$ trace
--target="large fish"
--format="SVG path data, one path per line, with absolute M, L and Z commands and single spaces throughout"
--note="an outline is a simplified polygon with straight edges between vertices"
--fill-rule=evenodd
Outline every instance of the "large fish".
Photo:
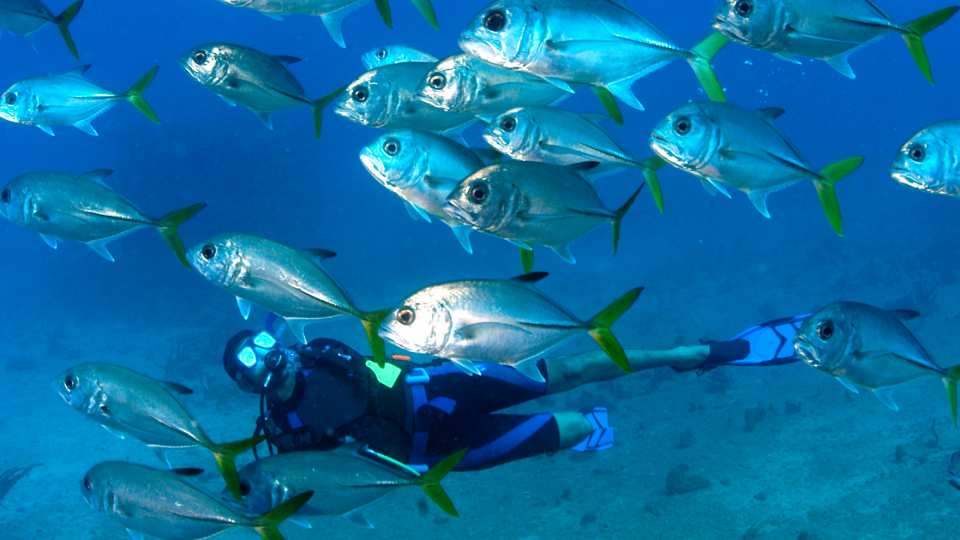
M 470 238 L 471 228 L 444 211 L 448 196 L 461 180 L 485 165 L 474 151 L 446 137 L 425 131 L 397 130 L 382 135 L 360 151 L 360 160 L 371 175 L 386 188 L 398 195 L 405 203 L 411 216 L 430 222 L 432 217 L 437 218 L 450 227 L 463 248 L 469 253 L 473 252 Z
M 478 14 L 468 29 L 461 34 L 459 45 L 465 52 L 493 64 L 538 75 L 569 91 L 569 83 L 585 84 L 607 91 L 601 98 L 613 116 L 611 94 L 633 108 L 643 110 L 643 106 L 632 91 L 633 83 L 676 60 L 688 61 L 709 98 L 724 101 L 723 90 L 709 62 L 728 40 L 716 33 L 693 49 L 685 49 L 673 43 L 658 29 L 617 0 L 496 0 Z
M 543 377 L 535 359 L 549 349 L 578 333 L 587 332 L 618 366 L 629 373 L 630 367 L 624 351 L 610 328 L 633 304 L 643 289 L 638 287 L 626 293 L 589 320 L 582 320 L 535 288 L 533 284 L 546 277 L 547 273 L 531 273 L 508 280 L 469 280 L 445 283 L 425 288 L 411 295 L 384 319 L 380 332 L 384 338 L 409 351 L 448 359 L 469 373 L 481 375 L 483 371 L 473 362 L 489 362 L 510 365 L 534 380 L 542 381 Z
M 113 262 L 115 258 L 108 249 L 109 243 L 125 235 L 145 227 L 154 228 L 159 232 L 183 264 L 188 266 L 184 246 L 177 229 L 205 207 L 205 203 L 198 203 L 169 213 L 159 218 L 148 218 L 132 203 L 107 186 L 104 179 L 113 173 L 109 170 L 96 170 L 79 175 L 57 172 L 36 172 L 24 174 L 13 179 L 0 192 L 0 213 L 13 223 L 38 232 L 50 248 L 57 249 L 60 239 L 83 242 L 104 259 Z
M 260 12 L 272 18 L 279 19 L 286 15 L 298 14 L 315 16 L 319 16 L 323 22 L 331 38 L 341 47 L 346 47 L 342 32 L 342 23 L 347 16 L 370 2 L 370 0 L 220 0 L 225 4 L 236 7 L 250 8 Z M 440 28 L 437 19 L 431 0 L 411 0 L 412 3 L 430 24 L 435 28 Z M 376 4 L 382 18 L 387 26 L 392 28 L 393 24 L 391 8 L 388 0 L 376 0 Z
M 235 462 L 236 456 L 256 445 L 263 437 L 221 444 L 214 442 L 174 395 L 193 393 L 190 389 L 175 383 L 160 381 L 121 366 L 102 363 L 83 363 L 67 369 L 54 380 L 55 387 L 64 401 L 73 408 L 120 437 L 130 436 L 157 450 L 185 448 L 203 448 L 211 452 L 231 493 L 239 495 L 239 482 Z
M 463 179 L 449 196 L 446 211 L 459 220 L 477 229 L 502 238 L 525 250 L 541 245 L 549 248 L 568 263 L 575 264 L 575 258 L 570 250 L 570 243 L 603 223 L 613 224 L 613 253 L 617 251 L 622 220 L 644 186 L 642 184 L 619 209 L 611 210 L 604 205 L 592 183 L 577 172 L 581 167 L 565 167 L 536 162 L 511 161 L 488 166 Z
M 91 122 L 121 102 L 129 102 L 155 123 L 159 123 L 159 118 L 144 98 L 143 93 L 156 75 L 158 67 L 153 67 L 127 91 L 119 94 L 103 89 L 83 77 L 90 66 L 82 66 L 67 73 L 26 79 L 15 83 L 0 95 L 0 118 L 14 123 L 36 127 L 53 137 L 53 126 L 73 126 L 90 135 L 99 135 Z
M 656 172 L 665 163 L 657 157 L 641 161 L 636 160 L 620 147 L 594 119 L 588 116 L 552 107 L 522 107 L 509 110 L 490 120 L 483 135 L 485 141 L 498 151 L 516 160 L 541 162 L 558 165 L 574 165 L 585 162 L 598 162 L 597 174 L 615 169 L 630 168 L 639 169 L 650 187 L 659 210 L 664 211 L 660 184 Z
M 231 106 L 242 105 L 256 114 L 268 129 L 273 129 L 271 114 L 283 110 L 305 106 L 313 109 L 316 137 L 320 136 L 323 108 L 338 95 L 339 91 L 315 100 L 308 98 L 302 86 L 286 66 L 299 62 L 299 58 L 288 56 L 274 56 L 245 46 L 227 43 L 208 43 L 195 48 L 181 58 L 181 63 L 185 71 L 198 82 L 218 95 Z
M 698 102 L 685 105 L 674 111 L 659 123 L 651 135 L 651 147 L 662 158 L 677 167 L 701 178 L 708 192 L 718 192 L 730 198 L 726 186 L 744 192 L 759 212 L 766 218 L 772 217 L 767 207 L 767 196 L 801 181 L 813 181 L 829 222 L 837 234 L 842 235 L 842 217 L 835 189 L 836 183 L 856 170 L 864 162 L 862 157 L 848 158 L 832 164 L 818 171 L 811 168 L 801 156 L 795 146 L 783 136 L 772 122 L 785 112 L 777 108 L 750 110 L 724 103 Z
M 419 89 L 419 98 L 432 106 L 448 111 L 467 113 L 486 118 L 499 114 L 508 109 L 519 106 L 552 105 L 571 95 L 541 78 L 529 74 L 492 65 L 467 54 L 461 54 L 446 58 L 438 63 L 428 72 Z
M 912 188 L 931 193 L 960 197 L 960 121 L 947 121 L 932 125 L 920 131 L 903 145 L 892 168 L 892 176 L 897 182 Z
M 184 477 L 200 474 L 202 470 L 192 469 L 160 470 L 137 464 L 113 461 L 100 463 L 88 470 L 81 482 L 81 490 L 86 501 L 93 509 L 101 511 L 127 529 L 133 540 L 142 540 L 144 535 L 167 540 L 191 540 L 211 537 L 235 528 L 250 528 L 265 540 L 284 540 L 278 526 L 308 502 L 313 494 L 306 491 L 259 516 L 247 515 L 231 508 L 218 499 L 185 481 Z
M 309 491 L 317 495 L 301 510 L 300 515 L 345 516 L 399 488 L 416 485 L 445 512 L 453 516 L 459 516 L 456 508 L 440 483 L 447 473 L 453 469 L 466 454 L 466 450 L 461 450 L 434 465 L 430 470 L 422 474 L 406 465 L 371 450 L 336 449 L 331 451 L 305 451 L 280 454 L 255 461 L 239 470 L 243 505 L 252 512 L 260 513 L 285 502 L 295 495 Z
M 361 61 L 367 70 L 375 69 L 386 65 L 410 62 L 417 62 L 434 63 L 438 61 L 436 57 L 429 53 L 424 52 L 409 46 L 396 44 L 381 47 L 365 52 L 361 57 Z
M 285 319 L 291 332 L 303 343 L 307 343 L 304 331 L 305 327 L 320 320 L 346 315 L 358 318 L 366 331 L 376 361 L 382 365 L 386 361 L 383 343 L 377 335 L 377 328 L 385 312 L 365 312 L 357 308 L 350 297 L 322 268 L 319 262 L 336 254 L 326 250 L 300 250 L 257 236 L 241 234 L 223 234 L 191 248 L 188 258 L 195 269 L 206 279 L 235 295 L 242 316 L 248 319 L 252 304 L 258 305 Z
M 398 129 L 415 129 L 439 132 L 457 131 L 475 119 L 471 114 L 443 111 L 418 99 L 418 87 L 435 64 L 428 62 L 404 62 L 386 65 L 366 72 L 347 86 L 337 104 L 336 114 L 368 127 Z
M 796 355 L 807 364 L 834 377 L 847 388 L 856 393 L 860 387 L 869 389 L 890 409 L 899 410 L 887 388 L 926 375 L 934 375 L 942 378 L 946 386 L 954 423 L 957 423 L 957 382 L 960 378 L 960 366 L 947 369 L 940 367 L 908 328 L 902 321 L 920 316 L 912 310 L 886 310 L 856 302 L 836 302 L 821 309 L 805 321 L 794 340 Z
M 714 27 L 730 39 L 754 48 L 768 51 L 789 61 L 799 63 L 799 58 L 821 59 L 848 78 L 855 78 L 855 74 L 849 63 L 849 55 L 861 47 L 885 35 L 892 33 L 900 35 L 906 43 L 916 63 L 928 81 L 933 82 L 932 69 L 922 40 L 923 36 L 946 22 L 957 12 L 957 7 L 945 8 L 905 24 L 894 23 L 873 0 L 724 0 L 717 13 Z
M 78 50 L 69 29 L 70 24 L 82 8 L 84 0 L 79 0 L 71 4 L 59 14 L 55 15 L 41 0 L 0 0 L 0 30 L 4 30 L 21 35 L 29 35 L 49 23 L 56 25 L 68 48 L 75 58 L 79 58 Z

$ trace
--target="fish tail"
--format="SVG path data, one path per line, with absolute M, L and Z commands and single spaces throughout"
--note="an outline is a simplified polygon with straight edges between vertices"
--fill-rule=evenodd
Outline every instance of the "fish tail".
M 323 111 L 336 97 L 344 92 L 347 86 L 343 86 L 324 96 L 312 102 L 315 130 L 315 137 L 319 139 L 322 133 Z
M 519 247 L 521 264 L 525 274 L 533 271 L 535 261 L 534 250 L 521 247 L 520 249 Z
M 278 505 L 266 513 L 254 519 L 252 527 L 263 540 L 284 540 L 283 536 L 280 532 L 278 527 L 283 522 L 297 513 L 314 495 L 314 491 L 307 491 L 289 499 Z
M 643 291 L 643 287 L 638 287 L 627 292 L 588 321 L 588 333 L 598 344 L 605 353 L 622 369 L 628 373 L 632 371 L 624 349 L 612 332 L 612 326 L 624 313 L 630 309 Z
M 656 156 L 644 160 L 639 164 L 646 184 L 650 186 L 651 193 L 659 211 L 662 215 L 664 212 L 664 205 L 661 184 L 657 172 L 661 168 L 667 163 L 664 160 Z
M 79 55 L 77 47 L 69 29 L 70 24 L 79 12 L 83 5 L 84 0 L 79 0 L 71 4 L 58 15 L 53 20 L 68 48 L 74 57 L 79 60 Z
M 929 83 L 933 84 L 934 80 L 931 66 L 922 37 L 950 20 L 960 10 L 960 6 L 951 6 L 926 15 L 907 23 L 904 27 L 905 31 L 901 34 L 915 62 Z
M 820 178 L 814 180 L 815 187 L 828 220 L 832 227 L 838 235 L 843 236 L 842 219 L 839 201 L 836 192 L 836 184 L 842 179 L 857 170 L 864 162 L 864 158 L 860 156 L 855 156 L 838 161 L 829 165 L 820 171 Z
M 379 12 L 381 17 L 385 24 L 388 28 L 393 29 L 393 23 L 391 7 L 388 0 L 376 0 L 376 6 Z
M 157 72 L 160 66 L 153 66 L 124 93 L 122 97 L 128 101 L 135 107 L 152 121 L 156 123 L 160 122 L 158 116 L 143 96 L 144 92 L 151 83 Z
M 385 345 L 383 340 L 379 335 L 379 329 L 381 324 L 384 319 L 392 310 L 387 309 L 371 312 L 358 312 L 356 316 L 359 318 L 364 329 L 371 349 L 374 361 L 378 366 L 382 367 L 386 365 Z
M 624 117 L 617 101 L 614 95 L 606 88 L 602 86 L 594 85 L 591 87 L 604 109 L 613 121 L 621 126 L 624 125 Z
M 710 99 L 717 102 L 725 102 L 726 98 L 722 87 L 712 67 L 711 63 L 717 53 L 729 43 L 729 39 L 717 32 L 713 32 L 699 44 L 692 49 L 687 60 L 699 82 Z
M 946 370 L 943 376 L 943 380 L 947 394 L 952 420 L 955 427 L 958 425 L 958 382 L 960 382 L 960 366 L 955 366 Z
M 410 0 L 413 5 L 434 29 L 439 29 L 440 27 L 436 13 L 431 0 Z
M 189 268 L 190 266 L 186 256 L 186 250 L 183 242 L 179 235 L 179 227 L 184 223 L 193 217 L 206 207 L 206 203 L 197 203 L 187 207 L 173 211 L 160 218 L 156 223 L 158 229 L 164 239 L 174 252 L 183 265 Z
M 211 444 L 208 448 L 213 455 L 219 470 L 225 482 L 228 491 L 238 500 L 241 498 L 240 481 L 238 472 L 236 466 L 235 458 L 240 454 L 249 450 L 265 440 L 266 436 L 258 436 L 247 439 L 220 444 Z
M 454 517 L 459 517 L 459 514 L 454 504 L 441 484 L 441 482 L 451 470 L 455 468 L 468 452 L 468 449 L 464 448 L 448 456 L 433 466 L 425 473 L 417 479 L 417 484 L 426 495 L 440 508 L 446 513 Z
M 612 226 L 613 230 L 613 255 L 617 253 L 619 244 L 622 222 L 623 218 L 629 211 L 638 196 L 643 189 L 646 183 L 640 185 L 621 207 L 616 210 L 614 214 Z

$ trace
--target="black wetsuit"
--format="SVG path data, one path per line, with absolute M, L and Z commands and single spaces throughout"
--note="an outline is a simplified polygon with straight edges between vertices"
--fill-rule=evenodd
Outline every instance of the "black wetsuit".
M 261 424 L 271 443 L 281 452 L 310 449 L 330 449 L 342 444 L 348 437 L 369 445 L 373 449 L 423 469 L 463 447 L 470 450 L 457 469 L 479 469 L 530 456 L 557 451 L 559 447 L 559 430 L 551 413 L 525 415 L 496 413 L 502 409 L 546 395 L 546 383 L 534 381 L 510 367 L 493 364 L 480 364 L 483 376 L 469 375 L 450 363 L 398 366 L 401 372 L 392 386 L 380 383 L 364 357 L 343 344 L 332 340 L 319 339 L 294 349 L 301 365 L 293 395 L 285 402 L 272 402 L 268 397 Z M 547 378 L 544 362 L 539 362 L 541 373 Z

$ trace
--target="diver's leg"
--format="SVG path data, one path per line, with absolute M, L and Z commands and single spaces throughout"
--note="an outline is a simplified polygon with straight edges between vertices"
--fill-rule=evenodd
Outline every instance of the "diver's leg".
M 603 351 L 596 351 L 567 356 L 544 359 L 547 376 L 547 393 L 552 394 L 566 391 L 584 384 L 613 379 L 629 374 L 613 363 Z M 708 345 L 684 346 L 668 350 L 649 350 L 631 349 L 626 351 L 632 372 L 661 367 L 671 367 L 681 369 L 693 369 L 705 362 L 711 352 L 709 344 Z

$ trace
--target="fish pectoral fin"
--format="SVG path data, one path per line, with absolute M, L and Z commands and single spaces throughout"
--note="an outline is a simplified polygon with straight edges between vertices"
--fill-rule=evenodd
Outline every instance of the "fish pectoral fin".
M 237 296 L 236 301 L 239 311 L 241 315 L 244 320 L 248 320 L 249 318 L 252 307 L 252 303 L 248 300 L 241 297 Z
M 45 234 L 40 234 L 40 236 L 47 245 L 54 250 L 58 249 L 59 239 L 53 236 Z
M 506 240 L 510 243 L 524 250 L 532 251 L 533 247 L 528 243 L 522 240 L 516 239 L 511 239 L 507 238 Z
M 454 335 L 458 340 L 469 341 L 474 341 L 484 335 L 492 333 L 503 334 L 512 334 L 519 333 L 524 336 L 531 336 L 532 332 L 522 327 L 517 325 L 499 322 L 483 322 L 463 326 L 455 331 Z
M 227 104 L 232 107 L 236 107 L 237 103 L 231 99 L 225 96 L 218 94 L 219 97 Z
M 164 463 L 168 470 L 173 468 L 173 467 L 166 452 L 163 448 L 155 447 L 153 449 L 155 454 L 160 461 Z
M 72 125 L 79 130 L 92 136 L 99 136 L 99 134 L 95 128 L 92 124 L 91 120 L 87 119 L 76 122 Z
M 575 90 L 565 81 L 552 77 L 541 77 L 544 81 L 553 86 L 569 94 L 576 94 Z
M 482 375 L 482 372 L 473 361 L 467 359 L 459 358 L 451 358 L 450 361 L 459 368 L 463 371 L 469 375 L 474 376 Z
M 841 377 L 835 377 L 836 381 L 841 384 L 845 388 L 855 394 L 859 394 L 860 392 L 858 387 L 853 383 Z
M 104 430 L 116 437 L 122 440 L 126 439 L 126 434 L 116 429 L 109 427 L 105 425 L 101 424 Z
M 428 223 L 432 223 L 432 218 L 426 211 L 419 207 L 409 202 L 404 201 L 408 212 L 414 220 L 421 219 Z
M 464 250 L 471 255 L 473 254 L 473 249 L 471 239 L 472 228 L 465 226 L 451 226 L 451 230 L 454 235 Z
M 828 65 L 844 76 L 850 79 L 856 79 L 856 75 L 849 62 L 849 54 L 845 53 L 824 60 Z
M 86 244 L 87 246 L 101 257 L 110 262 L 116 262 L 116 260 L 108 248 L 109 239 L 104 239 L 88 242 Z
M 894 399 L 892 389 L 888 388 L 877 388 L 873 389 L 873 393 L 880 402 L 889 409 L 896 412 L 900 410 L 898 405 Z
M 53 129 L 49 126 L 38 124 L 35 126 L 42 131 L 50 136 L 54 136 L 56 135 Z
M 782 60 L 798 65 L 802 65 L 803 64 L 801 56 L 784 53 L 777 53 L 773 55 Z
M 721 195 L 732 200 L 732 196 L 723 184 L 714 179 L 706 179 L 702 179 L 701 184 L 706 192 L 711 196 Z
M 561 246 L 548 246 L 553 251 L 563 260 L 569 264 L 576 264 L 576 259 L 573 254 L 569 245 L 565 245 Z

